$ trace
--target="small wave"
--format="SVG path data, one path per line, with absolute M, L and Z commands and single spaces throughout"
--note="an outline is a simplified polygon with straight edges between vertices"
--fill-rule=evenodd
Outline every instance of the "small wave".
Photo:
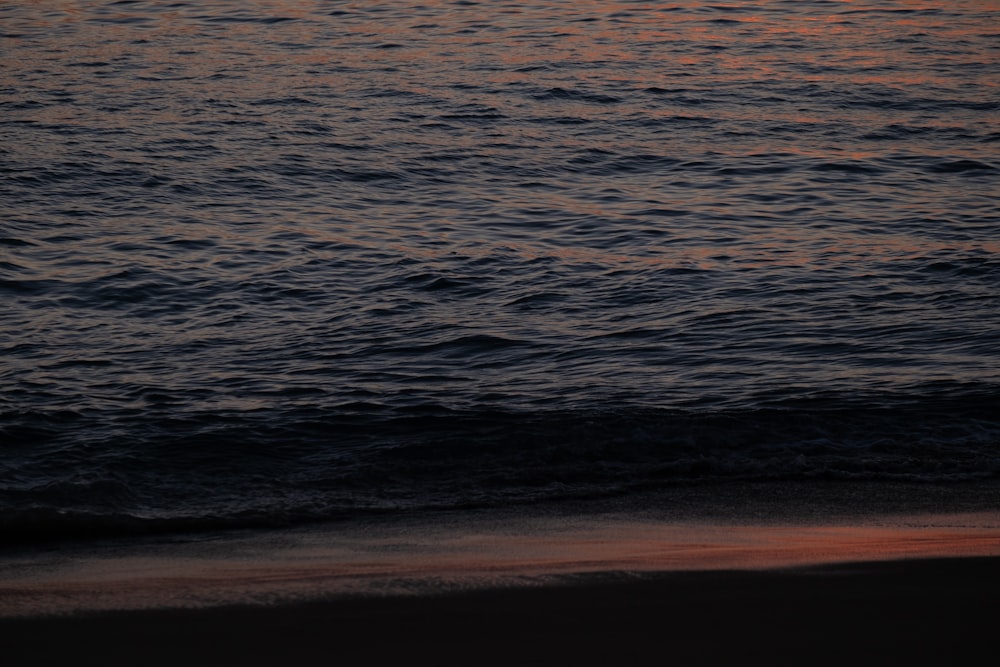
M 993 172 L 997 171 L 997 167 L 987 163 L 974 160 L 964 159 L 960 160 L 938 162 L 927 167 L 927 170 L 933 173 L 954 173 L 977 172 Z
M 533 95 L 533 98 L 540 101 L 548 101 L 552 100 L 559 101 L 578 101 L 604 105 L 621 103 L 621 98 L 608 95 L 591 93 L 575 89 L 568 89 L 560 87 L 553 87 L 541 93 Z
M 867 132 L 860 137 L 864 141 L 898 141 L 928 138 L 946 140 L 975 140 L 977 136 L 969 132 L 968 128 L 958 126 L 945 128 L 939 127 L 915 125 L 910 125 L 894 123 L 883 127 L 877 130 Z
M 343 180 L 362 183 L 377 181 L 391 181 L 400 180 L 404 178 L 402 174 L 396 171 L 389 170 L 367 169 L 334 169 L 331 173 Z
M 139 514 L 79 511 L 40 507 L 6 512 L 0 519 L 0 545 L 9 546 L 43 544 L 53 542 L 63 543 L 75 540 L 91 540 L 108 538 L 141 537 L 251 528 L 271 528 L 287 526 L 309 521 L 307 514 L 298 515 L 297 520 L 284 519 L 273 514 L 255 515 L 251 513 L 224 516 L 156 517 Z M 340 518 L 331 515 L 324 520 Z
M 485 113 L 471 113 L 445 114 L 439 117 L 443 120 L 452 120 L 476 122 L 479 121 L 490 121 L 501 120 L 507 118 L 504 114 L 493 112 L 487 112 Z
M 871 174 L 882 173 L 884 170 L 872 164 L 858 161 L 838 161 L 836 162 L 822 162 L 814 165 L 812 169 L 816 171 L 827 172 L 841 172 L 851 174 Z
M 580 172 L 611 175 L 616 174 L 653 173 L 686 168 L 678 158 L 667 155 L 647 154 L 640 154 L 624 156 L 609 152 L 590 152 L 575 157 L 568 161 L 568 170 L 572 172 Z
M 294 96 L 289 97 L 275 98 L 263 98 L 248 103 L 255 106 L 315 106 L 317 103 L 306 98 Z
M 438 358 L 447 358 L 464 359 L 471 364 L 478 356 L 484 356 L 492 364 L 501 363 L 502 359 L 490 359 L 494 354 L 504 349 L 517 347 L 526 344 L 522 341 L 506 337 L 478 334 L 472 334 L 419 345 L 396 345 L 388 346 L 377 344 L 368 348 L 365 355 L 385 355 L 391 358 L 415 354 L 430 355 L 431 359 Z
M 207 23 L 232 24 L 253 24 L 272 25 L 296 21 L 300 19 L 293 17 L 271 16 L 253 16 L 234 14 L 222 16 L 206 16 L 201 19 Z
M 8 539 L 28 539 L 31 535 L 179 529 L 309 521 L 374 512 L 532 503 L 623 494 L 678 485 L 777 480 L 907 480 L 915 483 L 989 479 L 1000 477 L 1000 423 L 995 416 L 995 396 L 966 394 L 928 400 L 894 400 L 881 407 L 851 396 L 852 406 L 828 396 L 767 409 L 700 412 L 621 408 L 522 412 L 511 410 L 453 410 L 433 403 L 391 408 L 359 401 L 337 410 L 290 408 L 282 413 L 200 415 L 182 419 L 143 414 L 127 435 L 81 443 L 80 433 L 122 432 L 127 423 L 120 417 L 103 426 L 94 414 L 1 414 L 4 437 L 25 443 L 6 457 L 0 497 Z M 479 350 L 518 345 L 516 340 L 471 336 L 440 343 L 440 349 L 467 357 Z M 64 436 L 74 441 L 73 447 L 59 444 Z
M 452 292 L 467 296 L 476 296 L 481 294 L 487 289 L 483 286 L 486 281 L 482 278 L 473 276 L 449 276 L 432 273 L 422 272 L 402 277 L 402 283 L 426 292 Z
M 49 280 L 12 280 L 0 279 L 0 291 L 10 292 L 15 294 L 34 295 L 40 295 L 49 291 L 61 283 L 57 281 Z

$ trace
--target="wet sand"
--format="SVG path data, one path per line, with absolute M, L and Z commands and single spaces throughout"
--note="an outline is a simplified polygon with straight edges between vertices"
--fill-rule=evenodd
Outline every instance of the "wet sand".
M 8 665 L 338 664 L 349 665 L 609 665 L 730 664 L 747 661 L 786 664 L 959 664 L 992 649 L 1000 601 L 1000 514 L 990 512 L 881 517 L 874 521 L 804 522 L 715 522 L 633 518 L 614 514 L 533 518 L 491 516 L 447 522 L 374 525 L 227 535 L 208 540 L 156 539 L 126 547 L 114 540 L 95 547 L 6 552 L 0 560 L 0 632 Z
M 584 575 L 543 586 L 429 595 L 350 598 L 259 606 L 93 613 L 80 616 L 0 621 L 5 653 L 13 665 L 339 664 L 344 665 L 528 665 L 859 664 L 965 664 L 993 652 L 1000 593 L 1000 558 L 955 558 L 873 562 L 781 570 L 721 570 L 631 575 L 609 573 Z

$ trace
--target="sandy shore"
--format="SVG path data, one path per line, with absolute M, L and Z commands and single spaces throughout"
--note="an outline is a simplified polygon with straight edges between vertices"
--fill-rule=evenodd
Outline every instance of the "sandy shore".
M 954 558 L 874 562 L 778 570 L 719 570 L 632 575 L 606 573 L 571 577 L 543 586 L 433 595 L 351 598 L 259 606 L 93 613 L 80 616 L 0 621 L 7 665 L 339 664 L 344 665 L 536 665 L 851 664 L 966 664 L 993 652 L 1000 595 L 1000 558 Z
M 452 520 L 381 523 L 274 531 L 27 548 L 0 553 L 0 629 L 6 665 L 340 664 L 345 665 L 679 665 L 760 662 L 787 664 L 961 664 L 992 648 L 1000 604 L 1000 513 L 992 510 L 943 514 L 883 514 L 825 523 L 802 519 L 717 521 L 611 512 L 581 515 L 459 515 Z

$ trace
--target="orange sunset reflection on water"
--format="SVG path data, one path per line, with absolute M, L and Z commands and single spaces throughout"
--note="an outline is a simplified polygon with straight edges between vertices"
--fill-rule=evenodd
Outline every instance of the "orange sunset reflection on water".
M 27 540 L 68 530 L 172 531 L 178 526 L 243 526 L 522 503 L 527 512 L 571 498 L 630 497 L 633 491 L 741 481 L 913 481 L 978 480 L 999 470 L 993 411 L 998 385 L 998 125 L 1000 8 L 994 2 L 934 3 L 911 0 L 700 2 L 336 2 L 0 2 L 0 111 L 4 145 L 0 192 L 9 209 L 0 243 L 9 368 L 0 370 L 0 434 L 22 439 L 9 507 Z M 407 559 L 320 543 L 324 566 L 299 563 L 309 577 L 331 573 L 460 571 L 466 561 L 488 571 L 561 571 L 609 561 L 641 569 L 797 562 L 946 551 L 994 548 L 996 532 L 954 535 L 941 523 L 911 534 L 905 526 L 681 526 L 625 521 L 556 534 L 452 535 Z M 37 509 L 52 521 L 36 528 Z
M 88 123 L 109 133 L 139 132 L 127 151 L 106 147 L 106 158 L 134 160 L 133 147 L 162 139 L 142 134 L 151 122 L 168 125 L 187 144 L 206 147 L 197 158 L 216 172 L 265 171 L 282 155 L 236 134 L 235 127 L 269 126 L 292 134 L 280 147 L 295 158 L 318 147 L 294 136 L 304 130 L 327 134 L 322 151 L 355 150 L 366 170 L 398 171 L 431 157 L 470 153 L 483 160 L 506 160 L 513 147 L 532 146 L 543 156 L 553 137 L 552 122 L 580 118 L 559 135 L 560 150 L 623 152 L 648 157 L 653 147 L 668 157 L 721 156 L 750 161 L 743 173 L 698 172 L 706 160 L 681 160 L 664 175 L 641 173 L 609 178 L 582 173 L 557 184 L 545 172 L 513 189 L 484 182 L 472 198 L 431 198 L 391 207 L 376 199 L 352 201 L 349 183 L 335 196 L 288 205 L 269 225 L 319 241 L 388 250 L 425 259 L 444 258 L 457 247 L 470 258 L 511 251 L 527 261 L 542 257 L 613 268 L 722 270 L 883 263 L 946 255 L 957 250 L 996 255 L 998 242 L 908 236 L 881 227 L 902 184 L 882 178 L 877 168 L 854 185 L 838 175 L 864 162 L 896 157 L 906 141 L 891 144 L 838 137 L 822 140 L 843 120 L 811 99 L 842 80 L 884 91 L 933 89 L 946 75 L 934 67 L 910 67 L 908 46 L 933 29 L 961 48 L 986 48 L 985 26 L 913 11 L 935 8 L 925 1 L 802 3 L 779 7 L 765 0 L 732 4 L 623 2 L 464 4 L 435 0 L 418 4 L 257 0 L 215 18 L 190 5 L 162 6 L 152 13 L 131 4 L 114 4 L 89 14 L 76 2 L 45 2 L 24 33 L 70 30 L 73 47 L 53 48 L 42 67 L 64 70 L 66 93 L 98 104 L 54 104 L 31 109 L 31 123 Z M 567 242 L 559 231 L 593 219 L 613 227 L 645 223 L 653 242 L 626 250 Z M 906 114 L 868 102 L 845 111 L 853 124 L 876 131 L 897 125 L 923 132 L 955 123 L 949 115 Z M 766 106 L 717 99 L 717 90 L 787 82 L 786 99 Z M 560 218 L 554 229 L 504 230 L 477 220 L 479 210 Z M 476 106 L 486 128 L 432 115 L 430 109 L 450 103 Z M 307 104 L 310 127 L 264 105 L 284 97 Z M 414 134 L 391 150 L 367 150 L 380 136 L 379 122 Z M 104 88 L 117 79 L 154 105 L 119 104 Z M 986 67 L 974 81 L 983 99 L 996 98 L 1000 77 Z M 778 163 L 797 164 L 802 167 L 776 179 L 772 190 L 763 196 L 759 179 Z M 199 202 L 195 196 L 156 204 L 177 220 Z M 65 148 L 56 142 L 39 142 L 29 147 L 36 157 L 54 161 Z M 918 214 L 929 221 L 949 216 L 951 203 L 928 201 Z M 815 220 L 871 220 L 871 228 L 855 234 Z M 629 90 L 588 97 L 558 94 L 585 83 L 597 89 Z M 197 214 L 208 223 L 226 222 L 226 211 L 208 209 Z M 995 3 L 969 1 L 962 5 L 989 12 Z M 119 217 L 124 234 L 139 218 Z M 184 224 L 168 223 L 167 233 L 183 233 Z M 699 218 L 723 220 L 706 231 Z M 545 89 L 556 91 L 558 103 L 545 102 Z M 340 93 L 373 102 L 341 102 Z M 921 149 L 949 153 L 948 143 Z M 711 129 L 685 133 L 686 123 Z M 663 130 L 631 132 L 632 125 Z M 970 197 L 984 196 L 972 183 Z M 650 143 L 662 131 L 663 144 Z

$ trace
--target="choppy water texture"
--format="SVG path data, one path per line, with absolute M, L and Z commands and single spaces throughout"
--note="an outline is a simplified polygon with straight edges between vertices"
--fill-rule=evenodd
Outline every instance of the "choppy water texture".
M 8 530 L 63 530 L 87 521 L 213 523 L 331 517 L 372 509 L 424 508 L 593 495 L 702 480 L 843 478 L 933 480 L 996 477 L 1000 468 L 1000 10 L 994 2 L 876 1 L 423 3 L 275 1 L 0 3 L 0 299 L 0 439 L 0 509 Z

